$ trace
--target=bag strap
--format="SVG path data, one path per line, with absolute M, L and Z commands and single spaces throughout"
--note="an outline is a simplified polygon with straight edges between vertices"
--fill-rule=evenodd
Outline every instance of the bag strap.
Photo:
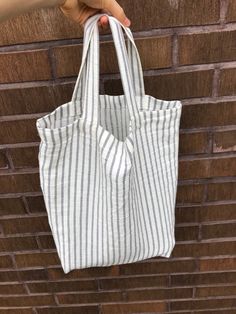
M 98 121 L 99 90 L 99 35 L 98 26 L 97 22 L 101 15 L 97 15 L 93 27 L 91 40 L 88 51 L 87 64 L 86 78 L 85 83 L 85 87 L 83 103 L 84 108 L 83 109 L 82 118 L 88 122 L 95 123 Z M 133 84 L 131 74 L 127 51 L 126 49 L 124 37 L 120 23 L 112 16 L 107 15 L 108 17 L 118 59 L 119 68 L 126 102 L 128 109 L 130 118 L 135 116 L 139 117 L 139 109 L 137 103 Z
M 83 46 L 82 59 L 80 68 L 79 72 L 75 85 L 71 101 L 73 102 L 77 102 L 77 101 L 81 102 L 84 98 L 84 92 L 86 68 L 86 59 L 88 54 L 88 50 L 91 39 L 93 26 L 96 16 L 92 16 L 85 24 L 84 31 L 83 42 Z M 81 113 L 83 109 L 81 105 L 81 111 L 80 109 Z
M 132 80 L 135 91 L 135 95 L 140 96 L 145 95 L 145 90 L 144 86 L 142 66 L 137 48 L 135 44 L 131 30 L 129 28 L 125 27 L 119 22 L 116 20 L 121 26 L 124 30 L 126 34 L 127 38 L 128 54 L 128 59 L 130 63 Z M 83 82 L 85 82 L 86 64 L 85 60 L 87 56 L 90 42 L 92 34 L 94 22 L 98 20 L 101 16 L 107 15 L 109 19 L 109 16 L 106 14 L 96 14 L 88 19 L 85 24 L 84 29 L 83 49 L 82 60 L 79 74 L 77 79 L 72 97 L 72 101 L 82 100 L 84 96 L 83 94 L 84 88 Z M 82 82 L 79 84 L 80 80 Z
M 135 90 L 135 94 L 138 96 L 144 96 L 145 94 L 145 90 L 143 77 L 143 73 L 141 61 L 139 55 L 131 30 L 129 28 L 125 27 L 121 24 L 122 28 L 124 29 L 128 39 L 127 41 L 128 53 L 129 60 L 131 65 L 132 75 L 133 82 Z

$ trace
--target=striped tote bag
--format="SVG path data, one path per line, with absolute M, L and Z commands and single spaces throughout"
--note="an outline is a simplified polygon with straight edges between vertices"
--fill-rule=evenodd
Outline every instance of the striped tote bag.
M 179 128 L 182 106 L 180 100 L 164 101 L 145 94 L 142 68 L 138 52 L 130 29 L 122 26 L 115 18 L 108 15 L 109 22 L 116 51 L 124 94 L 116 96 L 99 94 L 99 39 L 98 20 L 103 14 L 97 14 L 88 19 L 85 25 L 82 62 L 71 100 L 36 121 L 37 130 L 41 140 L 38 154 L 40 183 L 47 211 L 49 223 L 64 273 L 67 273 L 74 269 L 130 263 L 157 256 L 169 257 L 175 245 L 175 207 L 178 173 Z M 124 33 L 128 39 L 126 44 Z

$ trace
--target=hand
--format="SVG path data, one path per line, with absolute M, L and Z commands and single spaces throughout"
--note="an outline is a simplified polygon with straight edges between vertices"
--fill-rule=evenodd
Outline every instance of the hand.
M 60 10 L 62 11 L 64 15 L 83 26 L 86 20 L 91 16 L 97 13 L 108 13 L 112 15 L 116 18 L 125 26 L 130 27 L 130 20 L 126 16 L 121 6 L 114 0 L 63 0 L 59 5 Z M 108 19 L 106 16 L 102 16 L 99 21 L 99 25 L 102 29 L 106 29 L 108 25 Z

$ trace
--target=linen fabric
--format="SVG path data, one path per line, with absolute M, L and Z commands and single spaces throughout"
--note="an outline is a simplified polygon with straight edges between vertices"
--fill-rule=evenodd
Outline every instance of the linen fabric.
M 175 245 L 175 207 L 178 173 L 179 128 L 182 104 L 179 100 L 161 100 L 145 94 L 142 68 L 138 52 L 130 29 L 123 26 L 113 17 L 108 16 L 118 60 L 124 95 L 113 96 L 99 94 L 99 35 L 97 22 L 102 14 L 97 14 L 88 19 L 85 25 L 82 62 L 71 101 L 60 106 L 50 113 L 36 120 L 36 126 L 41 140 L 38 153 L 40 182 L 47 211 L 49 223 L 63 270 L 66 274 L 74 269 L 130 263 L 157 256 L 169 257 Z M 127 48 L 124 37 L 124 32 L 127 37 Z

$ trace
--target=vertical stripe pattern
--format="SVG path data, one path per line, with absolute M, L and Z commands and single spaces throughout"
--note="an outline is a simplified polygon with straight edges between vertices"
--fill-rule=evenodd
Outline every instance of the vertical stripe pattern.
M 97 22 L 100 15 L 96 15 L 89 19 L 85 28 L 84 52 L 82 66 L 71 101 L 60 106 L 50 113 L 38 119 L 36 125 L 41 140 L 38 157 L 39 162 L 40 182 L 48 215 L 49 222 L 63 270 L 67 273 L 74 269 L 130 263 L 157 256 L 169 257 L 175 245 L 175 208 L 178 174 L 179 127 L 182 108 L 182 104 L 179 100 L 166 101 L 144 94 L 141 63 L 136 55 L 137 51 L 130 31 L 129 35 L 130 41 L 127 52 L 124 43 L 122 28 L 117 20 L 109 16 L 112 25 L 113 35 L 123 81 L 126 85 L 125 94 L 117 96 L 98 95 L 98 86 L 99 64 L 93 64 L 99 58 Z

